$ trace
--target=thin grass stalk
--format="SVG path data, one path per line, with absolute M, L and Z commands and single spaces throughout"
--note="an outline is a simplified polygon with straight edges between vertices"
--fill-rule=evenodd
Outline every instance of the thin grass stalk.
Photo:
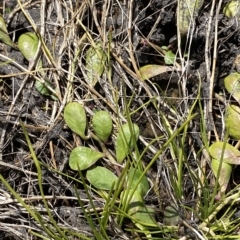
M 183 192 L 183 188 L 182 190 L 183 182 L 182 184 L 183 176 L 183 171 L 184 159 L 186 159 L 185 154 L 183 151 L 184 149 L 184 145 L 186 141 L 188 125 L 187 124 L 184 128 L 181 140 L 179 141 L 180 145 L 180 150 L 178 166 L 178 181 L 177 179 L 178 192 L 179 196 L 182 200 Z M 189 114 L 192 114 L 198 102 L 199 94 L 198 95 L 198 96 L 191 107 Z
M 102 212 L 101 227 L 102 225 L 103 229 L 106 229 L 107 227 L 107 223 L 110 216 L 110 211 L 111 213 L 110 209 L 111 197 L 113 193 L 114 195 L 114 187 L 116 187 L 116 185 L 117 184 L 113 183 L 110 190 L 109 191 L 107 195 L 107 198 L 105 198 L 105 204 Z
M 109 211 L 112 211 L 112 209 L 116 210 L 115 205 L 117 201 L 117 199 L 120 195 L 120 193 L 121 193 L 125 183 L 125 179 L 127 175 L 127 172 L 129 168 L 129 162 L 127 162 L 126 166 L 124 168 L 121 173 L 121 174 L 118 179 L 114 193 L 112 199 L 108 202 L 107 200 L 105 204 L 109 206 L 108 207 Z M 119 221 L 119 217 L 120 215 L 122 219 L 125 216 L 122 216 L 120 212 L 117 211 L 116 214 L 118 215 L 117 222 Z
M 83 184 L 85 190 L 89 200 L 90 204 L 94 211 L 94 213 L 96 216 L 98 222 L 100 226 L 101 232 L 104 236 L 106 240 L 109 239 L 107 235 L 105 230 L 101 224 L 101 220 L 99 215 L 96 209 L 91 196 L 89 193 L 88 187 L 85 180 L 83 175 L 80 169 L 78 171 Z M 88 215 L 85 210 L 83 205 L 81 201 L 78 202 L 80 203 L 85 216 L 88 220 L 90 225 L 94 232 L 94 233 L 98 240 L 100 240 L 104 239 L 95 227 L 93 222 L 91 218 Z M 80 200 L 79 195 L 78 198 Z
M 31 232 L 30 230 L 31 234 L 41 239 L 46 240 L 50 240 L 50 239 L 45 237 L 38 233 L 31 230 Z
M 32 145 L 27 132 L 22 121 L 20 121 L 21 126 L 22 126 L 25 137 L 29 148 L 30 152 L 35 164 L 38 174 L 38 180 L 39 188 L 42 198 L 43 202 L 49 217 L 52 223 L 56 229 L 59 234 L 60 234 L 61 238 L 68 240 L 66 236 L 61 230 L 58 226 L 52 215 L 50 211 L 46 200 L 45 197 L 42 185 L 42 173 L 40 165 L 38 160 L 33 149 Z
M 85 217 L 93 232 L 93 233 L 97 240 L 103 240 L 103 239 L 100 234 L 95 227 L 95 225 L 91 217 L 89 217 L 89 216 L 85 209 L 83 202 L 82 202 L 78 192 L 76 188 L 76 186 L 74 186 L 75 192 L 76 195 L 80 206 L 83 212 Z M 96 210 L 95 207 L 96 206 L 92 206 L 94 210 Z

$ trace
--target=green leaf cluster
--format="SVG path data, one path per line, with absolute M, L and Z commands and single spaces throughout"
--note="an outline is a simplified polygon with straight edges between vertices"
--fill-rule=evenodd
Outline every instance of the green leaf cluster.
M 145 194 L 149 191 L 149 185 L 146 177 L 141 170 L 133 167 L 130 167 L 126 173 L 124 188 L 120 197 L 121 204 L 126 207 L 125 211 L 136 225 L 141 229 L 146 225 L 156 226 L 153 209 L 145 206 L 143 198 Z M 84 107 L 80 104 L 76 102 L 69 102 L 64 109 L 64 118 L 66 123 L 71 130 L 77 134 L 84 140 L 92 139 L 98 142 L 100 146 L 105 146 L 109 139 L 112 133 L 113 124 L 110 114 L 105 111 L 97 111 L 92 118 L 91 124 L 93 132 L 86 134 L 88 123 L 86 113 Z M 102 148 L 102 152 L 85 146 L 78 146 L 71 151 L 69 161 L 70 168 L 77 171 L 86 170 L 86 177 L 89 183 L 97 189 L 106 190 L 114 190 L 118 184 L 119 178 L 107 168 L 99 166 L 94 166 L 97 161 L 102 158 L 108 158 L 108 155 L 103 147 Z M 116 163 L 121 164 L 135 146 L 139 136 L 139 127 L 135 124 L 129 124 L 131 123 L 120 126 L 116 135 L 115 151 L 116 150 Z
M 87 178 L 91 184 L 97 188 L 106 190 L 110 190 L 113 183 L 116 182 L 116 176 L 111 173 L 107 168 L 92 167 L 100 158 L 109 157 L 105 145 L 112 133 L 113 125 L 111 117 L 109 113 L 105 111 L 99 111 L 95 113 L 93 117 L 91 122 L 93 131 L 86 135 L 87 127 L 87 118 L 86 113 L 84 107 L 80 104 L 76 102 L 70 102 L 65 106 L 64 113 L 64 118 L 66 123 L 71 130 L 77 134 L 84 140 L 93 139 L 99 142 L 99 145 L 102 146 L 102 151 L 95 150 L 88 147 L 82 146 L 77 147 L 73 149 L 70 155 L 69 162 L 71 169 L 76 170 L 85 170 L 91 167 L 91 169 L 87 171 Z M 133 148 L 139 136 L 139 127 L 135 124 L 124 124 L 119 130 L 117 134 L 116 145 L 116 159 L 115 163 L 122 163 L 127 156 Z M 96 178 L 92 177 L 95 173 Z M 112 159 L 109 160 L 113 163 Z M 108 189 L 105 187 L 108 186 Z

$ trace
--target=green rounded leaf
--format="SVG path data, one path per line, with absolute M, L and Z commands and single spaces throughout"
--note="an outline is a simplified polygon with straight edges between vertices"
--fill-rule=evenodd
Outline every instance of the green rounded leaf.
M 225 76 L 224 83 L 225 87 L 230 94 L 235 98 L 235 100 L 239 102 L 240 100 L 240 74 L 236 72 L 235 72 L 233 73 L 232 73 L 226 77 Z
M 111 189 L 113 184 L 115 184 L 115 187 L 118 180 L 118 177 L 113 173 L 109 170 L 103 167 L 97 166 L 87 171 L 87 172 L 86 176 L 88 180 L 95 188 L 105 190 L 109 190 Z
M 224 162 L 222 162 L 221 168 L 220 172 L 219 177 L 217 180 L 219 184 L 220 188 L 220 195 L 225 193 L 229 180 L 231 176 L 232 170 L 232 165 Z M 217 159 L 212 159 L 211 166 L 212 164 L 212 169 L 215 176 L 217 179 L 218 170 L 220 165 L 220 161 Z
M 68 126 L 72 131 L 76 133 L 84 139 L 86 138 L 85 133 L 87 121 L 85 109 L 84 110 L 83 106 L 76 102 L 72 102 L 67 104 L 64 110 L 64 119 Z
M 70 155 L 69 162 L 70 168 L 73 170 L 78 170 L 78 167 L 80 170 L 84 170 L 90 167 L 91 166 L 98 160 L 104 156 L 104 154 L 102 153 L 87 147 L 79 146 L 81 147 L 75 147 L 77 148 L 73 149 Z
M 109 113 L 105 111 L 99 111 L 93 116 L 92 121 L 94 131 L 99 139 L 100 139 L 104 142 L 107 142 L 110 135 L 111 134 L 113 125 L 111 117 Z
M 222 155 L 224 157 L 222 158 L 224 163 L 239 165 L 240 163 L 240 151 L 231 145 L 227 143 L 221 142 L 214 142 L 209 148 L 209 152 L 212 158 L 220 160 Z M 224 150 L 224 154 L 223 152 Z
M 139 183 L 139 180 L 142 173 L 143 172 L 138 169 L 136 169 L 132 167 L 129 170 L 127 177 L 127 188 L 131 189 L 135 189 L 135 188 L 137 185 L 136 192 L 137 190 L 142 197 L 148 192 L 149 188 L 149 184 L 146 176 L 144 175 Z
M 178 225 L 180 219 L 178 210 L 174 207 L 170 205 L 171 206 L 167 206 L 164 211 L 164 223 L 169 226 L 174 226 Z
M 129 153 L 133 148 L 137 141 L 139 136 L 139 127 L 135 124 L 131 124 L 133 133 L 133 135 L 131 134 L 130 125 L 128 124 L 124 124 L 120 129 L 117 135 L 116 144 L 116 155 L 117 161 L 118 163 L 122 163 L 123 161 Z
M 234 0 L 236 1 L 231 1 L 228 3 L 226 5 L 223 10 L 223 14 L 227 17 L 231 18 L 232 17 L 239 16 L 240 14 L 240 4 L 239 0 Z
M 5 22 L 2 16 L 0 14 L 0 41 L 1 41 L 7 45 L 11 46 L 13 48 L 17 49 L 17 47 L 11 40 L 8 33 Z
M 225 119 L 225 124 L 229 134 L 231 136 L 235 139 L 238 140 L 240 140 L 240 108 L 237 106 L 233 105 L 229 105 L 226 110 Z
M 18 40 L 18 45 L 19 49 L 25 58 L 29 61 L 33 60 L 37 52 L 39 41 L 39 40 L 36 34 L 31 32 L 29 32 L 21 35 Z
M 92 87 L 98 82 L 99 76 L 100 78 L 105 68 L 106 60 L 107 60 L 107 56 L 105 53 L 105 52 L 102 47 L 102 43 L 100 42 L 98 42 L 94 45 L 96 46 L 91 46 L 88 50 L 86 56 L 86 65 L 87 77 L 87 81 Z

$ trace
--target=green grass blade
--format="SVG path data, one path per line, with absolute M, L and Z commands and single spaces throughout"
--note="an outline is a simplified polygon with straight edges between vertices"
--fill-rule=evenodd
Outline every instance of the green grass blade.
M 38 174 L 38 180 L 39 188 L 42 198 L 44 205 L 47 211 L 49 217 L 56 230 L 60 235 L 62 239 L 68 240 L 68 238 L 66 236 L 58 226 L 55 220 L 54 220 L 50 210 L 49 209 L 44 193 L 42 183 L 42 173 L 40 165 L 38 160 L 34 151 L 30 140 L 27 132 L 24 126 L 24 125 L 20 120 L 20 123 L 22 127 L 27 143 L 32 157 L 36 167 Z

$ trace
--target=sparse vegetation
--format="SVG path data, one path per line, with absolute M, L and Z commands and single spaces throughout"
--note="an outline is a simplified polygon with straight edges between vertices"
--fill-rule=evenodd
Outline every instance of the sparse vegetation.
M 2 13 L 0 20 L 0 170 L 0 239 L 7 239 L 149 239 L 240 239 L 239 203 L 240 199 L 239 184 L 239 119 L 240 114 L 239 97 L 239 7 L 238 1 L 191 1 L 179 0 L 117 1 L 113 0 L 97 1 L 34 1 L 9 0 L 0 2 Z

